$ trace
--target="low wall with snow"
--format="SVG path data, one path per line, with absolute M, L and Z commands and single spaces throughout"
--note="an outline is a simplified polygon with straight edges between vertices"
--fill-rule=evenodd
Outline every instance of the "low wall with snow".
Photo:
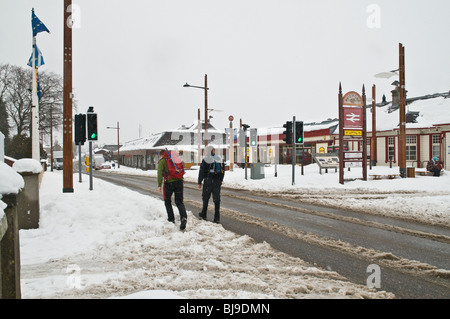
M 4 162 L 0 161 L 0 235 L 0 299 L 17 299 L 21 298 L 20 280 L 20 251 L 19 236 L 18 213 L 18 204 L 22 201 L 21 192 L 24 187 L 24 180 L 17 172 Z
M 17 205 L 20 200 L 21 193 L 17 194 L 2 195 L 1 201 L 8 206 L 3 210 L 6 218 L 7 228 L 0 242 L 0 299 L 21 299 L 20 276 L 20 254 L 19 231 L 17 209 Z
M 22 176 L 24 182 L 24 186 L 21 193 L 22 197 L 18 205 L 18 217 L 19 229 L 36 229 L 39 227 L 40 211 L 39 190 L 40 178 L 40 174 L 42 171 L 42 167 L 40 163 L 33 159 L 19 159 L 13 165 L 13 169 Z

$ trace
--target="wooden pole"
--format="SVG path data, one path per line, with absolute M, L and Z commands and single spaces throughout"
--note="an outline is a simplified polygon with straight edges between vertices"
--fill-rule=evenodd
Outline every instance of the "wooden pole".
M 362 162 L 363 176 L 363 180 L 367 181 L 367 142 L 366 121 L 366 100 L 365 87 L 363 84 L 362 91 L 362 103 L 363 103 L 362 107 L 363 127 L 362 132 L 363 136 L 362 145 L 363 149 L 362 150 L 362 155 L 363 159 Z
M 53 108 L 51 104 L 50 109 L 50 119 L 51 123 L 50 128 L 50 142 L 51 146 L 50 151 L 51 152 L 50 156 L 51 164 L 50 162 L 51 171 L 53 172 L 53 137 L 53 114 L 52 110 Z
M 372 87 L 372 136 L 371 151 L 371 155 L 372 165 L 376 167 L 377 159 L 377 143 L 376 122 L 376 87 L 374 84 Z
M 202 159 L 201 161 L 202 156 L 201 149 L 201 143 L 202 139 L 201 130 L 201 121 L 200 108 L 198 108 L 198 154 L 197 159 L 198 165 L 201 165 Z
M 119 130 L 120 132 L 119 122 L 118 120 L 117 125 L 117 136 L 118 146 L 117 144 L 118 150 L 117 160 L 118 162 L 118 168 L 120 168 L 120 143 L 119 139 L 120 135 Z
M 341 83 L 339 83 L 338 103 L 339 121 L 339 182 L 340 184 L 344 184 L 344 135 L 343 127 L 344 123 L 343 100 Z
M 64 0 L 64 18 L 63 22 L 64 36 L 64 61 L 63 90 L 63 193 L 73 193 L 73 160 L 72 127 L 73 129 L 72 120 L 72 27 L 73 23 L 71 19 L 71 10 L 72 0 Z
M 404 51 L 404 47 L 400 42 L 399 47 L 399 123 L 399 158 L 399 164 L 400 174 L 402 178 L 406 178 L 406 114 L 405 109 L 406 105 L 405 82 L 405 68 Z
M 206 146 L 208 146 L 208 97 L 207 93 L 208 89 L 207 82 L 207 75 L 206 73 L 204 79 L 205 101 L 205 140 L 205 149 L 206 151 Z

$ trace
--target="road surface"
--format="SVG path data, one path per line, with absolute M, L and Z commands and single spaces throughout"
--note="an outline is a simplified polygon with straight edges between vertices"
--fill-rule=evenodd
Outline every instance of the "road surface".
M 399 298 L 450 298 L 450 229 L 364 213 L 303 203 L 299 197 L 294 194 L 273 194 L 265 192 L 252 192 L 222 188 L 221 223 L 223 227 L 236 233 L 247 235 L 260 242 L 265 241 L 275 248 L 324 269 L 335 271 L 348 278 L 352 282 L 365 285 L 373 272 L 372 265 L 378 266 L 380 270 L 380 289 L 393 293 Z M 116 174 L 96 171 L 94 176 L 148 195 L 161 198 L 161 194 L 157 192 L 156 177 Z M 197 217 L 201 207 L 201 193 L 196 184 L 186 182 L 184 194 L 186 208 Z M 214 209 L 210 204 L 208 220 L 212 220 Z

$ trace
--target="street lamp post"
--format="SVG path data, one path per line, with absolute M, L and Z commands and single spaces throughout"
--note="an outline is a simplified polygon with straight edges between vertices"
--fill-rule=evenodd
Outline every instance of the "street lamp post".
M 120 131 L 119 122 L 117 122 L 117 127 L 105 127 L 108 129 L 116 129 L 117 131 L 117 156 L 118 168 L 120 168 L 120 150 L 119 131 Z
M 205 143 L 205 148 L 208 144 L 208 96 L 207 92 L 209 89 L 207 86 L 207 74 L 205 74 L 204 79 L 204 87 L 198 86 L 194 86 L 187 83 L 184 84 L 183 87 L 188 87 L 199 88 L 204 90 L 205 98 L 205 131 L 204 135 Z
M 399 153 L 399 169 L 401 178 L 406 178 L 406 109 L 406 100 L 405 77 L 405 47 L 399 42 L 399 69 L 386 72 L 379 73 L 375 75 L 375 77 L 382 78 L 389 78 L 398 75 L 399 77 Z M 399 73 L 395 72 L 399 71 Z
M 405 111 L 406 105 L 405 75 L 405 55 L 404 46 L 399 42 L 399 107 L 400 115 L 399 113 L 400 128 L 399 126 L 400 131 L 399 150 L 400 150 L 399 155 L 400 174 L 402 178 L 406 178 L 406 115 Z

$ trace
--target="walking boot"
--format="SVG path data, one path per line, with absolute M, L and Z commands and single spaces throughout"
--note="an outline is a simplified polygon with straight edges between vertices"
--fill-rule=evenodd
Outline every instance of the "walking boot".
M 220 223 L 220 202 L 216 202 L 214 203 L 215 205 L 215 210 L 214 219 L 214 223 Z

